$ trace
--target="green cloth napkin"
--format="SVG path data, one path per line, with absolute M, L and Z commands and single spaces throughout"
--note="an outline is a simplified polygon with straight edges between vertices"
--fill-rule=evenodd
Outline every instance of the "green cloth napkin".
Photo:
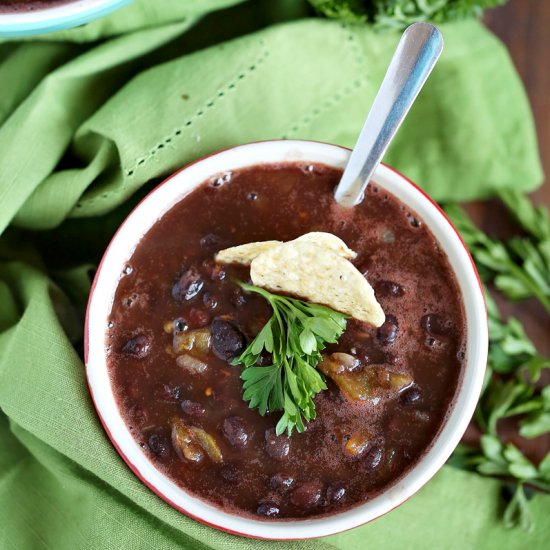
M 532 505 L 539 524 L 535 533 L 507 532 L 498 520 L 498 483 L 446 467 L 417 495 L 399 509 L 369 525 L 322 540 L 286 543 L 252 541 L 217 532 L 176 512 L 140 483 L 119 457 L 100 426 L 87 392 L 82 361 L 82 323 L 91 274 L 115 229 L 135 202 L 163 176 L 192 160 L 221 148 L 258 139 L 287 138 L 319 139 L 352 147 L 399 36 L 307 17 L 306 5 L 296 0 L 240 3 L 236 0 L 204 0 L 194 2 L 143 0 L 90 25 L 37 39 L 0 43 L 0 382 L 0 549 L 221 548 L 361 548 L 368 544 L 388 548 L 543 547 L 549 535 L 543 518 L 550 508 L 550 499 L 538 495 Z M 542 181 L 531 117 L 522 87 L 503 46 L 475 20 L 444 26 L 446 51 L 387 155 L 386 161 L 419 183 L 436 198 L 461 200 L 489 196 L 499 187 L 512 186 L 530 190 Z

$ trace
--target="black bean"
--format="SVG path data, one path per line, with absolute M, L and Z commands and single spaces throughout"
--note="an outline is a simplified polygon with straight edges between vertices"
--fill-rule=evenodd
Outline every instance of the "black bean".
M 292 491 L 290 499 L 292 504 L 298 508 L 305 510 L 313 508 L 320 504 L 322 494 L 323 484 L 319 481 L 309 481 L 300 484 Z
M 294 485 L 295 481 L 294 476 L 290 474 L 278 473 L 271 478 L 270 483 L 271 487 L 275 490 L 286 490 L 290 488 Z
M 341 482 L 331 482 L 327 488 L 326 493 L 326 504 L 334 504 L 340 501 L 344 498 L 346 491 L 346 485 Z
M 247 300 L 245 296 L 241 291 L 237 289 L 233 293 L 230 299 L 232 305 L 236 307 L 237 308 L 239 308 L 246 304 Z
M 172 288 L 172 294 L 173 298 L 181 302 L 191 300 L 199 294 L 203 287 L 204 283 L 198 270 L 194 267 L 190 267 L 180 276 Z
M 368 470 L 373 470 L 377 468 L 380 464 L 382 460 L 383 456 L 383 451 L 382 447 L 378 445 L 373 445 L 364 455 L 362 460 Z
M 248 444 L 249 436 L 245 428 L 242 418 L 237 416 L 233 416 L 225 419 L 223 423 L 223 432 L 225 437 L 231 445 L 237 448 L 243 448 Z
M 241 480 L 241 471 L 235 464 L 229 463 L 223 465 L 220 472 L 221 477 L 226 481 L 233 484 L 238 484 Z
M 203 302 L 206 307 L 210 309 L 214 309 L 218 306 L 218 301 L 216 297 L 209 292 L 205 292 L 203 296 Z
M 276 517 L 280 512 L 278 505 L 272 502 L 263 502 L 258 506 L 257 510 L 257 514 L 262 516 L 269 517 Z
M 121 349 L 122 353 L 135 356 L 136 357 L 141 358 L 145 357 L 148 353 L 150 349 L 150 341 L 145 335 L 139 335 L 131 339 L 126 342 Z
M 205 408 L 199 403 L 188 400 L 183 400 L 181 403 L 181 408 L 184 413 L 190 416 L 199 417 L 205 414 Z
M 183 319 L 179 318 L 173 321 L 175 322 L 173 323 L 175 332 L 182 332 L 187 331 L 189 327 L 187 322 Z
M 444 319 L 441 315 L 434 313 L 430 313 L 421 317 L 421 325 L 427 333 L 433 336 L 447 336 L 451 331 L 452 327 L 449 321 Z
M 228 361 L 241 353 L 244 349 L 246 345 L 246 340 L 241 331 L 230 322 L 220 319 L 215 319 L 211 324 L 211 328 L 212 338 L 211 343 L 214 354 L 221 359 Z
M 394 315 L 390 314 L 389 313 L 386 317 L 385 321 L 391 323 L 397 327 L 399 326 L 399 323 L 397 319 Z
M 209 278 L 214 281 L 220 281 L 224 279 L 226 275 L 223 265 L 218 264 L 212 259 L 207 259 L 202 262 L 201 267 L 201 272 Z
M 224 269 L 221 265 L 217 264 L 210 270 L 210 279 L 214 281 L 220 281 L 224 279 L 225 279 L 226 273 Z
M 375 283 L 374 287 L 377 297 L 400 297 L 404 295 L 404 290 L 399 284 L 392 281 L 386 280 L 382 280 Z
M 418 387 L 412 386 L 402 391 L 399 395 L 399 399 L 402 404 L 407 405 L 412 405 L 420 401 L 421 397 L 421 393 Z
M 170 444 L 166 436 L 158 433 L 154 433 L 149 437 L 148 442 L 148 446 L 151 452 L 157 457 L 162 460 L 168 458 L 170 451 Z
M 267 453 L 273 458 L 277 460 L 283 460 L 287 458 L 290 450 L 290 441 L 288 437 L 283 435 L 279 436 L 276 436 L 274 427 L 265 431 L 265 438 L 266 442 L 265 447 Z
M 221 238 L 217 235 L 211 233 L 202 237 L 199 242 L 202 247 L 209 248 L 213 248 L 218 247 L 221 243 Z
M 163 384 L 155 391 L 155 395 L 159 400 L 171 403 L 176 403 L 183 397 L 184 391 L 182 387 L 171 383 Z
M 383 345 L 391 344 L 396 340 L 398 332 L 398 322 L 395 316 L 391 315 L 386 315 L 386 319 L 384 323 L 378 328 L 377 334 L 378 338 Z

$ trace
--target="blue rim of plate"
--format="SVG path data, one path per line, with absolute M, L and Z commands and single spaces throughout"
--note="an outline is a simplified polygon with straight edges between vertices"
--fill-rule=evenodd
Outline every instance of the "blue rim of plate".
M 93 20 L 104 16 L 117 9 L 129 4 L 133 0 L 99 0 L 88 2 L 82 0 L 32 12 L 32 21 L 26 20 L 26 13 L 0 13 L 0 38 L 10 38 L 37 35 L 71 28 L 85 24 Z

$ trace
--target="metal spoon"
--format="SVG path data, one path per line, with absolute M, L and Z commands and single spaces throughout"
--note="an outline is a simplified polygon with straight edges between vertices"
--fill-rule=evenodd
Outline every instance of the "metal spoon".
M 346 207 L 351 207 L 362 201 L 364 191 L 390 143 L 440 56 L 443 46 L 443 39 L 439 30 L 433 25 L 421 22 L 413 24 L 407 28 L 403 34 L 354 148 L 342 177 L 335 191 L 335 201 Z

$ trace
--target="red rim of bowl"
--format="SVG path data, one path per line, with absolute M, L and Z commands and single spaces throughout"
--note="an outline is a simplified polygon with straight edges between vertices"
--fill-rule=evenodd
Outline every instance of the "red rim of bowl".
M 286 140 L 260 140 L 253 142 L 229 147 L 202 157 L 184 166 L 166 178 L 161 182 L 144 197 L 140 201 L 126 217 L 112 237 L 105 251 L 99 264 L 91 286 L 86 311 L 84 329 L 84 359 L 87 383 L 96 413 L 110 441 L 124 461 L 140 481 L 158 496 L 172 507 L 187 516 L 205 525 L 230 534 L 261 540 L 279 540 L 283 541 L 302 540 L 308 540 L 316 537 L 304 537 L 277 539 L 258 536 L 232 530 L 210 522 L 189 512 L 171 500 L 141 475 L 138 469 L 129 459 L 119 446 L 116 440 L 112 435 L 97 405 L 87 369 L 89 348 L 89 314 L 94 292 L 104 260 L 108 253 L 111 244 L 128 218 L 132 216 L 137 208 L 154 192 L 182 172 L 190 167 L 211 157 L 245 145 Z M 398 171 L 382 162 L 381 164 L 419 191 L 439 212 L 458 237 L 467 254 L 480 288 L 485 310 L 486 312 L 486 304 L 483 292 L 483 286 L 473 259 L 462 237 L 442 208 L 422 189 L 416 184 Z M 434 473 L 417 491 L 385 512 L 370 519 L 361 524 L 332 533 L 334 535 L 342 533 L 365 525 L 389 513 L 403 504 L 420 491 L 433 477 Z M 299 140 L 337 147 L 346 151 L 352 151 L 349 148 L 315 140 Z M 480 398 L 477 396 L 476 401 Z

